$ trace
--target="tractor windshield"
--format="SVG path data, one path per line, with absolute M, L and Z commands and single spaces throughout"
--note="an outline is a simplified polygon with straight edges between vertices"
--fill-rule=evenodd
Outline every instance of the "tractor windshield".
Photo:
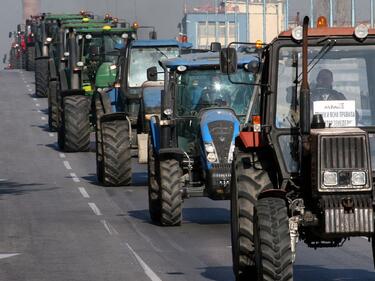
M 254 83 L 255 79 L 254 74 L 241 70 L 237 71 L 236 74 L 231 75 L 231 82 L 228 78 L 228 75 L 220 73 L 220 70 L 213 70 L 193 70 L 187 71 L 180 75 L 178 81 L 178 90 L 176 96 L 176 113 L 180 116 L 188 117 L 197 115 L 197 114 L 201 109 L 211 107 L 229 107 L 235 110 L 235 111 L 238 116 L 242 116 L 246 114 L 253 90 L 253 86 L 231 83 L 233 82 Z
M 96 35 L 92 35 L 91 39 L 84 38 L 82 46 L 83 47 L 82 52 L 83 57 L 87 60 L 91 60 L 95 61 L 99 60 L 103 62 L 111 62 L 116 63 L 119 52 L 115 49 L 115 45 L 123 43 L 123 38 L 122 40 L 121 34 L 107 34 L 105 35 L 101 34 Z
M 365 45 L 339 46 L 335 45 L 319 59 L 315 59 L 321 52 L 322 46 L 309 46 L 309 77 L 311 109 L 311 114 L 322 114 L 327 127 L 364 127 L 375 126 L 375 82 L 373 78 L 375 73 L 375 46 Z M 277 93 L 276 126 L 280 128 L 289 128 L 298 126 L 299 120 L 299 94 L 302 66 L 302 49 L 298 47 L 281 47 L 279 53 Z
M 179 46 L 170 46 L 168 47 L 133 47 L 130 52 L 129 70 L 128 77 L 128 83 L 129 87 L 141 87 L 144 82 L 147 81 L 147 69 L 151 67 L 156 66 L 161 74 L 158 74 L 158 80 L 164 80 L 163 69 L 159 65 L 159 60 L 164 59 L 176 58 L 179 54 Z

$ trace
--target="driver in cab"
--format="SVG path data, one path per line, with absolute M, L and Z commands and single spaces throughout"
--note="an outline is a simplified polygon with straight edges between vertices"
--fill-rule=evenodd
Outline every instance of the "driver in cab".
M 326 69 L 321 69 L 318 74 L 316 80 L 316 87 L 311 90 L 311 94 L 310 98 L 312 102 L 317 101 L 343 100 L 346 100 L 345 96 L 341 93 L 333 89 L 332 85 L 333 83 L 333 74 L 330 70 Z

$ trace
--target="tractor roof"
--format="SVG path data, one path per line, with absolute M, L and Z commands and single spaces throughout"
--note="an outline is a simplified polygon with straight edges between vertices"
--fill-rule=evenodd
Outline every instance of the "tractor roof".
M 49 14 L 44 18 L 47 20 L 61 20 L 78 19 L 82 19 L 83 17 L 82 15 L 78 14 Z
M 189 68 L 199 68 L 204 67 L 206 68 L 210 66 L 215 67 L 219 67 L 220 63 L 220 52 L 209 52 L 207 53 L 197 53 L 182 55 L 176 58 L 165 60 L 164 63 L 168 68 L 175 69 L 179 66 L 183 65 Z M 254 60 L 259 61 L 258 57 L 250 54 L 238 53 L 238 66 L 242 67 L 244 65 Z
M 85 23 L 80 22 L 74 23 L 67 23 L 62 26 L 62 28 L 76 28 L 80 29 L 81 28 L 85 29 L 92 28 L 99 28 L 104 26 L 105 25 L 109 25 L 106 23 L 99 22 L 91 21 L 93 22 Z
M 181 43 L 179 41 L 172 39 L 161 39 L 159 40 L 136 40 L 132 41 L 131 46 L 134 47 L 157 47 L 176 46 L 181 47 Z
M 354 36 L 355 27 L 320 27 L 318 28 L 309 28 L 308 31 L 308 36 L 311 37 L 317 37 L 336 36 L 340 36 L 338 37 L 347 36 Z M 292 36 L 292 30 L 288 30 L 279 34 L 279 38 L 283 38 L 287 37 L 291 38 Z M 368 35 L 375 35 L 375 29 L 368 29 Z
M 111 27 L 111 29 L 104 29 L 103 27 L 108 26 L 110 26 L 110 24 L 107 24 L 102 27 L 90 28 L 85 28 L 79 29 L 75 32 L 80 33 L 90 34 L 111 33 L 124 33 L 135 32 L 136 30 L 137 29 L 129 28 L 123 28 Z

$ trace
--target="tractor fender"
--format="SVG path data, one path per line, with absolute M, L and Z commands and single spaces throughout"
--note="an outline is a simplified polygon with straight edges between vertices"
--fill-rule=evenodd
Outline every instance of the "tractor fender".
M 117 113 L 112 113 L 104 114 L 100 119 L 101 123 L 114 121 L 119 120 L 129 121 L 127 115 L 123 112 L 115 112 Z
M 35 60 L 48 60 L 51 58 L 48 56 L 38 56 L 40 57 L 36 57 Z
M 155 153 L 159 154 L 160 144 L 160 130 L 159 117 L 156 115 L 155 115 L 151 117 L 149 123 L 151 139 L 151 144 Z
M 174 159 L 181 163 L 183 159 L 185 154 L 183 150 L 179 148 L 160 148 L 159 151 L 158 156 L 159 160 L 163 160 Z
M 84 90 L 78 89 L 70 89 L 72 90 L 67 90 L 61 91 L 61 96 L 64 97 L 70 96 L 81 95 L 85 95 L 86 92 Z
M 279 189 L 269 189 L 261 192 L 258 196 L 258 200 L 264 198 L 271 198 L 269 197 L 284 199 L 286 200 L 286 194 L 287 194 L 285 190 Z

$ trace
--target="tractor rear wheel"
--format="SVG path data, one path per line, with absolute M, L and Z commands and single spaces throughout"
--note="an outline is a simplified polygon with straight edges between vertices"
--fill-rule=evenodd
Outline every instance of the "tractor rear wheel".
M 160 199 L 161 203 L 160 216 L 160 221 L 162 225 L 167 226 L 176 226 L 181 225 L 182 217 L 182 191 L 181 193 L 182 185 L 181 178 L 183 174 L 180 166 L 178 161 L 174 159 L 160 161 Z
M 35 69 L 35 47 L 29 47 L 27 48 L 26 57 L 26 70 L 29 71 L 34 71 Z
M 58 90 L 58 82 L 56 81 L 50 81 L 49 85 L 48 106 L 48 123 L 50 131 L 56 131 L 58 127 L 58 104 L 57 100 Z
M 123 186 L 130 185 L 132 181 L 131 154 L 129 131 L 129 124 L 127 120 L 113 120 L 115 121 L 101 122 L 101 136 L 102 162 L 102 172 L 103 184 L 107 186 Z
M 39 97 L 47 97 L 48 95 L 48 85 L 49 77 L 48 60 L 46 59 L 39 59 L 35 61 L 35 78 L 36 96 Z
M 254 220 L 255 259 L 256 263 L 258 279 L 260 281 L 266 280 L 293 281 L 293 266 L 290 239 L 288 214 L 285 200 L 280 198 L 263 198 L 257 201 L 255 209 Z
M 63 139 L 64 141 L 63 150 L 69 152 L 81 152 L 89 150 L 90 140 L 90 123 L 89 119 L 90 107 L 90 98 L 86 96 L 77 95 L 75 96 L 70 96 L 64 97 L 63 102 L 62 123 L 60 127 L 62 127 Z
M 272 188 L 272 183 L 267 172 L 262 169 L 259 162 L 256 154 L 249 154 L 236 151 L 234 156 L 234 160 L 232 165 L 231 196 L 231 232 L 232 248 L 233 270 L 237 281 L 251 279 L 255 274 L 254 238 L 253 235 L 254 206 L 261 191 Z
M 161 213 L 160 206 L 160 191 L 159 184 L 160 180 L 157 177 L 156 171 L 160 169 L 155 166 L 157 162 L 154 156 L 153 149 L 151 141 L 151 136 L 149 136 L 148 143 L 148 193 L 149 211 L 152 222 L 159 223 L 160 221 L 160 217 Z

